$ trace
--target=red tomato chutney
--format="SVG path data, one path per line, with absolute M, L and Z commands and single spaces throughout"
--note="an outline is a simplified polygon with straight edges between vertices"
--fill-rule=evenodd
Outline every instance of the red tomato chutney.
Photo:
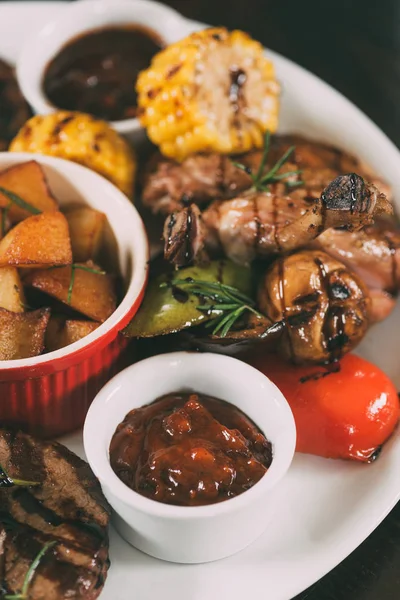
M 264 476 L 272 462 L 272 446 L 255 424 L 241 411 L 230 403 L 211 397 L 194 393 L 173 393 L 163 396 L 150 404 L 131 411 L 117 427 L 110 445 L 110 462 L 115 473 L 126 485 L 143 496 L 164 503 L 183 506 L 196 506 L 217 503 L 234 497 L 248 490 Z

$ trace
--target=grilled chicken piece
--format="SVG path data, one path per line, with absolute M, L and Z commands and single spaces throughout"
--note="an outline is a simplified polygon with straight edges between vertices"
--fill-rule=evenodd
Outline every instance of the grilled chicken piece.
M 372 321 L 380 321 L 386 318 L 395 306 L 397 293 L 400 287 L 400 232 L 391 221 L 381 219 L 360 231 L 354 232 L 331 229 L 325 232 L 315 240 L 314 246 L 323 250 L 336 259 L 342 262 L 362 279 L 369 288 L 372 302 L 371 317 Z
M 150 161 L 144 180 L 142 201 L 155 213 L 167 214 L 193 203 L 203 206 L 216 199 L 232 199 L 251 187 L 252 183 L 251 177 L 233 164 L 232 160 L 247 166 L 253 173 L 257 172 L 263 154 L 259 151 L 254 151 L 234 158 L 217 154 L 196 154 L 187 158 L 181 164 L 158 155 Z M 390 187 L 374 175 L 354 157 L 333 147 L 320 143 L 307 140 L 299 136 L 277 136 L 272 138 L 266 169 L 271 168 L 290 146 L 294 144 L 295 148 L 289 162 L 283 166 L 280 172 L 302 169 L 301 178 L 305 185 L 291 193 L 292 198 L 318 198 L 326 186 L 337 176 L 351 172 L 357 172 L 373 183 L 390 199 L 391 193 Z M 277 192 L 276 188 L 272 187 L 270 191 Z
M 41 559 L 29 586 L 29 600 L 61 600 L 68 597 L 78 600 L 95 600 L 102 590 L 109 566 L 107 525 L 109 521 L 110 511 L 99 484 L 86 463 L 60 444 L 40 441 L 22 433 L 15 434 L 1 428 L 0 433 L 0 464 L 9 477 L 39 483 L 33 486 L 4 485 L 4 478 L 0 488 L 0 588 L 9 594 L 17 594 L 21 592 L 27 571 L 38 554 L 49 543 L 54 543 Z
M 155 213 L 167 214 L 184 207 L 190 202 L 200 206 L 205 205 L 217 198 L 231 198 L 250 187 L 252 182 L 250 176 L 234 165 L 228 156 L 216 154 L 198 154 L 189 157 L 180 164 L 164 158 L 159 155 L 152 159 L 145 177 L 142 198 L 143 204 L 148 207 Z M 255 157 L 255 161 L 259 163 L 261 154 L 257 152 L 251 155 Z M 246 159 L 250 162 L 251 158 L 248 154 Z M 238 162 L 242 162 L 242 158 L 237 158 Z
M 192 217 L 185 217 L 186 213 L 192 215 L 193 211 L 191 207 L 174 213 L 167 219 L 164 231 L 165 241 L 165 256 L 177 266 L 181 266 L 196 258 L 204 243 L 210 253 L 221 251 L 230 259 L 240 264 L 248 264 L 255 259 L 282 253 L 286 253 L 307 245 L 324 231 L 333 227 L 345 227 L 349 230 L 357 230 L 373 221 L 375 216 L 392 212 L 392 208 L 386 197 L 355 173 L 338 177 L 327 186 L 321 196 L 315 200 L 304 197 L 296 200 L 291 197 L 259 192 L 245 194 L 241 197 L 230 200 L 215 202 L 196 219 L 195 236 Z
M 326 363 L 335 361 L 355 347 L 365 335 L 369 325 L 370 298 L 365 284 L 340 262 L 321 251 L 305 250 L 277 259 L 268 270 L 259 286 L 258 303 L 260 309 L 275 326 L 271 329 L 275 336 L 279 324 L 283 332 L 278 345 L 279 352 L 292 361 L 298 363 Z

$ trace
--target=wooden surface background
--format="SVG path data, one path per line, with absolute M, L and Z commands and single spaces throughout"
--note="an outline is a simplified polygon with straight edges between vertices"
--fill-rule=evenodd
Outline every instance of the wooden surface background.
M 284 55 L 315 73 L 342 92 L 376 122 L 396 144 L 400 146 L 400 0 L 249 0 L 163 0 L 188 17 L 215 25 L 244 29 L 272 49 Z M 383 523 L 357 550 L 313 587 L 298 596 L 295 600 L 400 600 L 400 503 Z M 268 591 L 259 597 L 268 600 Z

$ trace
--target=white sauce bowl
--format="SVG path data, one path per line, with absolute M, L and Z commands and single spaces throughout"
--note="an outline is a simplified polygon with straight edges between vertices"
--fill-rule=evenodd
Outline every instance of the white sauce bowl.
M 152 357 L 133 365 L 116 376 L 99 392 L 88 413 L 84 428 L 84 447 L 89 464 L 100 481 L 104 493 L 115 512 L 113 522 L 120 535 L 133 546 L 154 557 L 178 563 L 200 563 L 224 558 L 245 548 L 263 532 L 274 515 L 273 491 L 290 467 L 295 450 L 296 434 L 293 416 L 288 404 L 280 391 L 268 378 L 252 367 L 236 359 L 220 355 L 178 352 Z M 193 507 L 172 506 L 149 499 L 130 489 L 119 479 L 110 466 L 109 455 L 110 442 L 117 426 L 131 410 L 152 402 L 162 395 L 183 390 L 199 392 L 225 400 L 236 406 L 255 422 L 273 446 L 273 459 L 270 469 L 252 488 L 238 496 L 220 503 Z
M 67 5 L 57 16 L 28 38 L 24 44 L 17 63 L 17 78 L 23 94 L 35 113 L 45 115 L 58 109 L 49 100 L 44 93 L 43 84 L 44 74 L 49 63 L 66 44 L 75 38 L 93 30 L 111 26 L 139 25 L 153 30 L 167 45 L 185 36 L 189 31 L 189 24 L 181 15 L 174 10 L 162 4 L 148 0 L 82 0 Z M 109 122 L 117 132 L 126 136 L 132 141 L 140 141 L 145 135 L 137 118 Z

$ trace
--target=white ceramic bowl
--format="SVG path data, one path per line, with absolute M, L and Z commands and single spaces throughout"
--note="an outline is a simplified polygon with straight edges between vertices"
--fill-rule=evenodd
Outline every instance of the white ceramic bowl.
M 28 38 L 24 44 L 17 63 L 17 76 L 21 90 L 36 114 L 47 114 L 58 109 L 50 103 L 43 90 L 43 79 L 45 70 L 49 62 L 68 41 L 85 32 L 108 26 L 119 25 L 137 24 L 155 30 L 167 45 L 185 36 L 188 29 L 187 21 L 172 9 L 162 4 L 148 0 L 80 0 L 66 6 L 60 14 Z M 116 131 L 127 136 L 133 141 L 140 140 L 142 131 L 139 121 L 135 118 L 111 122 L 111 124 Z
M 116 376 L 99 392 L 88 413 L 84 428 L 84 447 L 89 464 L 100 481 L 105 495 L 115 512 L 114 524 L 121 535 L 131 544 L 146 553 L 165 560 L 182 563 L 195 563 L 212 561 L 234 554 L 248 545 L 262 533 L 273 516 L 273 489 L 289 469 L 295 449 L 296 433 L 292 413 L 283 395 L 271 381 L 254 368 L 234 358 L 218 355 L 177 352 L 153 357 L 133 365 Z M 109 446 L 116 428 L 130 410 L 148 403 L 167 393 L 190 390 L 226 400 L 237 406 L 255 422 L 273 444 L 273 461 L 268 471 L 254 487 L 238 496 L 220 503 L 197 507 L 185 507 L 166 505 L 144 497 L 128 488 L 114 473 L 109 463 Z
M 125 295 L 115 312 L 92 333 L 78 341 L 57 351 L 30 358 L 0 362 L 0 421 L 22 426 L 33 433 L 48 437 L 62 434 L 82 427 L 89 404 L 102 386 L 122 367 L 117 365 L 128 342 L 119 333 L 134 315 L 139 307 L 144 294 L 148 269 L 148 249 L 147 238 L 142 221 L 136 209 L 123 193 L 108 181 L 96 173 L 82 166 L 62 159 L 29 153 L 0 153 L 0 171 L 17 164 L 33 159 L 42 165 L 51 190 L 61 206 L 73 202 L 85 204 L 105 213 L 117 244 L 117 256 L 121 272 L 125 282 Z

